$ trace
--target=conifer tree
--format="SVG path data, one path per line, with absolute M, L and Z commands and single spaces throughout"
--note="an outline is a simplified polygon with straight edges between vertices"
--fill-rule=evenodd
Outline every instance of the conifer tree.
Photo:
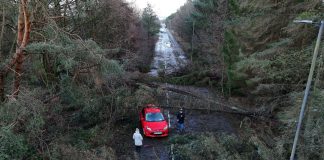
M 142 15 L 142 21 L 144 26 L 148 33 L 147 37 L 151 37 L 153 36 L 159 32 L 160 24 L 157 16 L 153 10 L 151 5 L 149 4 L 148 3 L 146 8 L 144 8 Z

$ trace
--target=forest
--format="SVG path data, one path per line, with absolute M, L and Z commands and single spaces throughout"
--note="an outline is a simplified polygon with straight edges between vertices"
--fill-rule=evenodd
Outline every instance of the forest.
M 150 4 L 141 10 L 125 0 L 0 0 L 0 159 L 76 159 L 112 160 L 123 159 L 174 159 L 178 160 L 197 159 L 253 159 L 258 160 L 287 159 L 291 158 L 291 152 L 315 45 L 324 11 L 324 3 L 319 0 L 189 0 L 175 12 L 164 20 L 160 20 Z M 324 80 L 324 43 L 320 43 L 316 64 L 298 143 L 295 158 L 316 160 L 324 158 Z M 144 152 L 152 148 L 154 152 L 153 156 L 143 153 L 138 157 L 134 152 L 132 135 L 138 125 L 138 113 L 148 102 L 170 107 L 171 116 L 181 105 L 188 111 L 188 133 L 183 134 L 171 133 L 168 138 L 158 139 L 144 139 Z M 158 71 L 158 77 L 149 76 L 156 55 L 158 43 L 165 32 L 165 27 L 175 39 L 186 55 L 188 63 L 171 74 L 162 69 Z M 313 24 L 294 23 L 294 20 L 306 20 L 317 22 Z M 196 127 L 209 121 L 215 121 L 203 129 Z M 169 46 L 175 46 L 173 41 Z

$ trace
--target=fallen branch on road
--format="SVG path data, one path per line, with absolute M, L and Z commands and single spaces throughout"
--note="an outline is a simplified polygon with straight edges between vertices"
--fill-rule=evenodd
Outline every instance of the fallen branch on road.
M 163 90 L 174 92 L 179 94 L 193 97 L 212 104 L 219 106 L 217 109 L 213 108 L 196 108 L 193 110 L 204 110 L 228 113 L 235 114 L 237 114 L 252 117 L 267 117 L 267 118 L 271 117 L 271 114 L 270 113 L 266 111 L 254 110 L 250 110 L 242 109 L 244 108 L 239 106 L 235 106 L 232 104 L 228 104 L 224 103 L 208 98 L 180 89 L 172 87 L 169 87 L 158 84 L 151 84 L 153 83 L 147 84 L 141 84 L 143 83 L 137 85 L 142 85 L 147 86 L 153 88 L 159 88 Z M 177 107 L 163 106 L 164 107 L 176 108 Z M 191 109 L 193 108 L 183 107 L 185 109 Z

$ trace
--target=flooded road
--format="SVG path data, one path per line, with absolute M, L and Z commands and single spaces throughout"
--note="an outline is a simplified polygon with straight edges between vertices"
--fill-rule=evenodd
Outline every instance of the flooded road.
M 167 29 L 163 23 L 161 29 L 160 27 L 159 38 L 155 47 L 155 53 L 153 61 L 151 65 L 151 69 L 149 73 L 148 74 L 155 77 L 159 76 L 159 74 L 163 74 L 168 75 L 179 70 L 187 65 L 187 57 L 186 57 L 184 52 L 179 45 L 168 29 Z

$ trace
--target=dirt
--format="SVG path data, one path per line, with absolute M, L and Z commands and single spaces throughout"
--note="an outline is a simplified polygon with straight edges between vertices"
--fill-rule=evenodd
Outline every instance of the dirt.
M 192 111 L 191 113 L 187 115 L 187 125 L 186 125 L 188 133 L 189 132 L 195 132 L 193 133 L 200 132 L 213 132 L 217 133 L 221 132 L 225 133 L 234 134 L 236 133 L 235 129 L 232 127 L 231 120 L 229 119 L 225 116 L 220 113 L 214 112 L 216 113 L 200 113 L 196 111 Z
M 163 160 L 168 160 L 169 158 L 169 146 L 167 145 L 168 139 L 168 137 L 160 138 L 149 138 L 145 137 L 143 141 L 143 145 L 140 157 L 141 160 L 152 160 L 156 159 Z

